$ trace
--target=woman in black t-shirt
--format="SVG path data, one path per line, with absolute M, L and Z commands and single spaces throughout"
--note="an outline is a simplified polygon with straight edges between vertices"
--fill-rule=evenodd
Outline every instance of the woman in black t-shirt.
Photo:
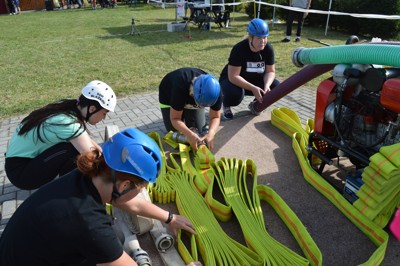
M 216 78 L 202 70 L 197 68 L 184 67 L 175 70 L 166 74 L 161 81 L 159 87 L 159 99 L 161 111 L 165 127 L 167 131 L 177 131 L 186 136 L 193 150 L 197 150 L 199 143 L 205 142 L 211 151 L 214 146 L 214 138 L 220 123 L 220 112 L 222 100 L 220 85 Z M 205 108 L 209 106 L 209 123 L 206 122 L 206 115 Z M 193 127 L 197 130 L 192 131 Z
M 242 101 L 245 95 L 254 96 L 256 101 L 262 102 L 263 96 L 280 83 L 275 78 L 275 72 L 274 51 L 272 45 L 267 42 L 267 37 L 269 34 L 268 24 L 263 20 L 257 18 L 250 21 L 247 30 L 248 34 L 247 38 L 236 44 L 231 50 L 228 63 L 224 68 L 220 76 L 220 83 L 223 96 L 223 110 L 225 119 L 232 119 L 233 115 L 230 107 L 239 105 Z M 252 103 L 250 103 L 249 108 L 253 115 L 260 115 L 252 107 Z
M 168 224 L 171 230 L 183 229 L 191 233 L 195 233 L 192 223 L 186 218 L 166 211 L 142 197 L 136 197 L 140 191 L 150 182 L 155 182 L 161 168 L 162 159 L 160 149 L 154 140 L 144 133 L 136 129 L 127 129 L 116 134 L 103 144 L 102 151 L 96 150 L 82 154 L 77 157 L 77 169 L 41 187 L 20 205 L 7 224 L 0 238 L 0 265 L 17 266 L 92 266 L 96 265 L 111 266 L 137 266 L 136 262 L 125 252 L 114 228 L 114 220 L 106 211 L 106 202 L 131 213 L 159 220 Z M 198 261 L 189 265 L 201 265 Z

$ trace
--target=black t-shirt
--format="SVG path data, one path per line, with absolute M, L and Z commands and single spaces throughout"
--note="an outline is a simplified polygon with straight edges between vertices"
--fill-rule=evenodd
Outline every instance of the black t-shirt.
M 105 206 L 101 201 L 100 195 L 90 179 L 83 176 L 77 169 L 54 181 L 47 184 L 34 193 L 19 206 L 8 223 L 0 239 L 0 265 L 25 266 L 34 266 L 63 265 L 77 264 L 87 260 L 94 264 L 114 261 L 122 255 L 123 248 L 112 227 L 114 219 L 106 213 Z
M 188 104 L 193 106 L 196 104 L 193 97 L 190 94 L 190 87 L 191 83 L 194 78 L 207 73 L 200 69 L 194 68 L 180 68 L 169 73 L 163 78 L 159 86 L 159 103 L 167 105 L 178 111 L 182 111 Z M 221 93 L 217 101 L 211 108 L 212 109 L 217 111 L 221 109 L 222 100 Z
M 222 71 L 220 76 L 220 80 L 228 79 L 228 65 L 234 66 L 241 67 L 240 77 L 241 76 L 247 81 L 253 84 L 263 83 L 263 78 L 266 69 L 266 65 L 274 65 L 274 53 L 272 45 L 268 42 L 265 47 L 262 51 L 258 52 L 252 52 L 250 48 L 249 39 L 245 39 L 235 45 L 232 49 L 229 56 L 228 63 Z

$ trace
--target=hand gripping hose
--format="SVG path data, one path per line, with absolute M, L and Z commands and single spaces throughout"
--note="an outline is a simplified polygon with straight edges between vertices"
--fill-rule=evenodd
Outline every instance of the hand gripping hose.
M 377 249 L 363 265 L 379 265 L 382 261 L 384 257 L 388 241 L 388 234 L 383 230 L 379 226 L 364 215 L 354 206 L 350 203 L 334 188 L 322 177 L 311 166 L 307 157 L 308 156 L 306 148 L 308 144 L 308 132 L 313 129 L 308 127 L 308 129 L 295 132 L 291 135 L 292 141 L 292 146 L 298 158 L 303 174 L 304 178 L 331 202 L 356 226 L 377 246 Z M 298 118 L 290 119 L 295 113 L 292 111 L 290 112 L 286 109 L 274 109 L 271 115 L 272 124 L 290 136 L 289 132 L 293 132 L 297 128 L 301 126 Z M 389 149 L 385 151 L 389 154 L 394 154 L 394 151 Z M 281 112 L 290 113 L 289 117 L 284 114 L 281 114 Z M 307 125 L 312 125 L 314 122 L 307 122 Z M 282 121 L 282 117 L 287 118 Z
M 309 65 L 300 70 L 285 80 L 283 81 L 272 90 L 264 95 L 262 103 L 257 101 L 253 103 L 253 107 L 255 111 L 260 112 L 264 110 L 269 106 L 291 92 L 296 89 L 303 85 L 307 82 L 331 70 L 336 64 L 321 64 L 319 65 Z

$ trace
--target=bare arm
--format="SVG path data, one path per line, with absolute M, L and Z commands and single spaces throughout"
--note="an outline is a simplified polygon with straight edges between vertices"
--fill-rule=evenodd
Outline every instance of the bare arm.
M 275 65 L 266 65 L 266 71 L 263 78 L 264 80 L 264 93 L 266 93 L 270 91 L 270 87 L 273 82 L 275 78 Z
M 141 197 L 137 196 L 125 202 L 119 203 L 116 201 L 114 201 L 113 205 L 129 213 L 132 213 L 146 217 L 158 220 L 162 222 L 166 222 L 169 216 L 169 212 L 161 208 L 149 201 Z M 168 225 L 170 230 L 176 235 L 178 229 L 182 229 L 187 231 L 190 233 L 195 234 L 194 228 L 192 223 L 185 217 L 174 213 L 172 221 Z
M 77 137 L 70 140 L 70 141 L 75 148 L 76 148 L 79 153 L 87 152 L 95 149 L 99 149 L 101 152 L 101 147 L 93 140 L 92 140 L 89 135 L 85 130 L 82 134 Z
M 242 77 L 240 75 L 241 67 L 234 66 L 228 65 L 228 75 L 229 81 L 235 85 L 244 89 L 252 92 L 256 99 L 260 102 L 262 101 L 262 97 L 264 92 L 263 88 L 258 87 L 247 81 Z
M 209 129 L 208 133 L 201 139 L 204 139 L 207 144 L 207 146 L 211 151 L 214 147 L 214 141 L 215 135 L 218 129 L 220 124 L 220 120 L 221 114 L 220 110 L 216 111 L 210 108 L 209 117 L 210 121 L 209 125 Z
M 188 139 L 191 146 L 193 150 L 197 150 L 197 145 L 201 140 L 201 139 L 198 135 L 188 128 L 184 122 L 182 121 L 182 117 L 183 111 L 178 111 L 174 109 L 171 106 L 170 111 L 170 119 L 173 126 L 176 130 L 185 135 Z

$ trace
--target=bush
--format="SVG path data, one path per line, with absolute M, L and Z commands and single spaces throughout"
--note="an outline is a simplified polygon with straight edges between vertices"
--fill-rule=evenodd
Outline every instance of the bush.
M 225 6 L 225 9 L 231 11 L 229 12 L 233 12 L 234 9 L 236 13 L 237 12 L 238 12 L 242 10 L 243 6 L 243 4 L 238 4 L 240 5 L 230 5 Z M 242 1 L 239 0 L 224 0 L 225 4 L 230 3 L 237 3 Z
M 358 18 L 345 15 L 331 15 L 329 19 L 329 25 L 332 30 L 339 30 L 354 35 L 364 35 L 373 37 L 388 38 L 395 38 L 400 28 L 400 22 L 397 20 L 375 19 L 365 18 Z M 378 5 L 376 0 L 336 0 L 332 2 L 331 10 L 340 12 L 366 14 L 396 15 L 400 13 L 400 4 L 398 0 L 381 0 Z M 307 21 L 311 26 L 326 26 L 327 15 L 311 14 L 307 17 Z M 329 1 L 323 0 L 313 0 L 311 6 L 312 9 L 323 10 L 329 10 Z
M 274 18 L 273 17 L 273 13 L 274 7 L 265 5 L 261 5 L 260 12 L 260 18 L 265 20 Z M 254 7 L 254 3 L 247 3 L 245 6 L 245 11 L 251 20 L 252 19 L 256 17 L 258 11 L 258 7 L 257 3 Z M 287 10 L 279 8 L 275 8 L 275 18 L 281 19 L 287 17 Z M 281 4 L 282 5 L 286 4 L 287 6 L 287 0 L 280 0 L 282 1 L 277 1 L 277 4 Z M 255 7 L 256 11 L 256 15 L 254 15 L 254 9 Z

